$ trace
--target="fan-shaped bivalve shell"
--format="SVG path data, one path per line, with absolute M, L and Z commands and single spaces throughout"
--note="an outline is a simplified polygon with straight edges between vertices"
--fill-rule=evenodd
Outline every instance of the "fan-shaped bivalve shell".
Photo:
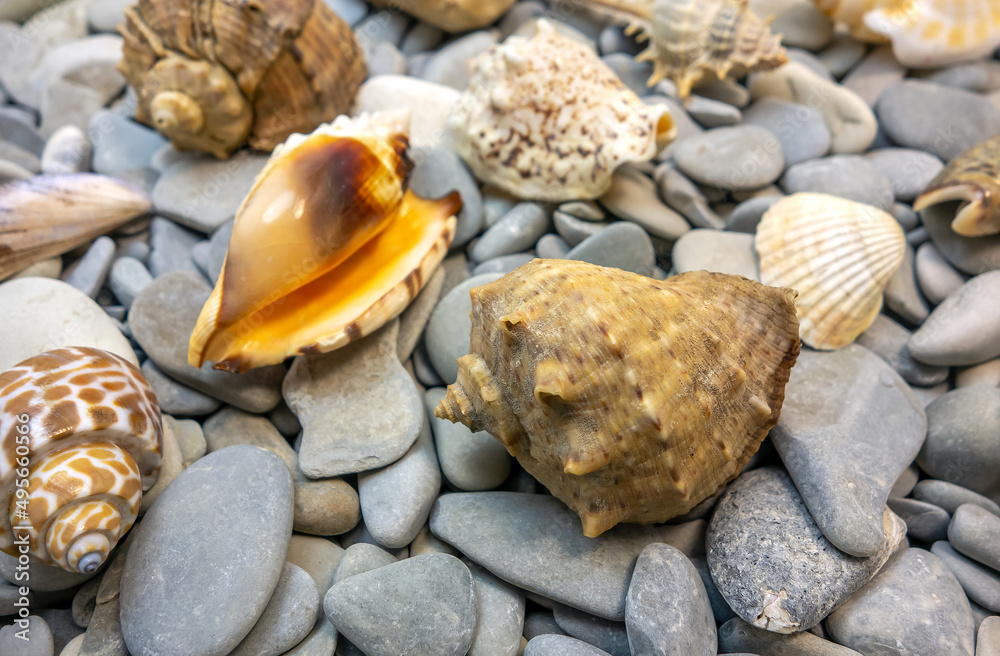
M 757 229 L 755 245 L 759 257 L 761 280 L 764 284 L 793 288 L 799 293 L 796 303 L 802 341 L 814 348 L 832 350 L 848 345 L 874 321 L 882 306 L 884 288 L 892 275 L 902 263 L 905 252 L 905 236 L 897 221 L 889 214 L 875 207 L 828 195 L 812 193 L 797 193 L 782 199 L 765 213 Z
M 548 21 L 539 20 L 534 38 L 514 36 L 471 61 L 472 77 L 449 118 L 457 150 L 479 179 L 497 186 L 520 198 L 553 201 L 597 198 L 610 187 L 613 172 L 621 163 L 647 161 L 675 136 L 676 128 L 665 105 L 646 105 L 616 77 L 615 73 L 589 48 L 558 33 Z
M 778 419 L 785 387 L 800 347 L 793 291 L 765 286 L 738 276 L 697 271 L 659 281 L 623 271 L 575 261 L 535 259 L 498 280 L 472 290 L 471 353 L 460 358 L 457 382 L 450 386 L 434 415 L 492 433 L 529 473 L 580 515 L 585 536 L 595 537 L 620 522 L 657 523 L 686 512 L 736 476 Z
M 954 232 L 967 237 L 977 237 L 1000 233 L 1000 136 L 988 140 L 959 155 L 935 177 L 914 204 L 914 210 L 922 211 L 933 205 L 949 201 L 965 201 L 960 207 L 951 225 Z
M 333 350 L 372 332 L 400 313 L 415 296 L 444 256 L 453 236 L 460 201 L 457 192 L 435 201 L 421 199 L 405 189 L 412 164 L 406 155 L 408 114 L 368 114 L 353 119 L 343 116 L 308 135 L 295 135 L 274 151 L 237 213 L 229 248 L 218 282 L 202 310 L 189 345 L 189 362 L 196 367 L 213 360 L 215 368 L 238 371 L 281 361 L 292 355 Z
M 107 176 L 85 173 L 39 176 L 0 186 L 0 281 L 35 262 L 61 254 L 85 243 L 149 211 L 152 205 L 148 194 L 136 186 Z

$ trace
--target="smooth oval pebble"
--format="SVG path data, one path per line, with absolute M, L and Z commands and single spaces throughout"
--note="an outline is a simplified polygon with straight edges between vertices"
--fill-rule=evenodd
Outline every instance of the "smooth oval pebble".
M 925 550 L 909 548 L 891 560 L 868 584 L 831 614 L 825 622 L 826 629 L 837 642 L 865 654 L 886 653 L 884 645 L 892 645 L 898 654 L 945 654 L 957 656 L 973 656 L 974 625 L 971 611 L 960 586 L 939 558 Z
M 539 258 L 548 259 L 562 259 L 569 251 L 571 247 L 563 238 L 556 234 L 546 234 L 541 237 L 536 244 L 535 251 Z
M 598 648 L 608 653 L 612 656 L 631 656 L 625 623 L 604 619 L 562 604 L 555 604 L 553 611 L 553 617 L 557 625 L 568 635 Z
M 773 133 L 781 145 L 786 167 L 805 161 L 822 157 L 830 150 L 831 138 L 821 113 L 812 107 L 775 98 L 764 97 L 760 99 L 743 112 L 743 124 L 759 126 Z
M 240 644 L 231 652 L 229 656 L 276 656 L 283 653 L 300 642 L 312 629 L 319 611 L 320 597 L 313 577 L 299 566 L 286 562 L 274 591 L 258 621 Z
M 1000 234 L 977 237 L 966 237 L 955 233 L 951 226 L 959 206 L 959 202 L 946 202 L 926 208 L 920 214 L 925 233 L 948 262 L 957 269 L 967 274 L 975 275 L 1000 269 Z
M 37 615 L 29 615 L 24 621 L 28 623 L 26 627 L 14 624 L 10 624 L 0 628 L 0 654 L 15 656 L 53 656 L 55 649 L 55 645 L 52 632 L 44 619 Z
M 480 262 L 525 250 L 535 244 L 538 239 L 547 232 L 551 225 L 549 213 L 537 203 L 524 202 L 516 205 L 496 223 L 489 227 L 479 238 L 471 250 L 470 259 L 474 262 Z
M 980 563 L 957 552 L 948 541 L 934 542 L 930 551 L 939 558 L 955 576 L 970 601 L 974 602 L 993 613 L 1000 613 L 1000 572 L 984 566 Z
M 92 148 L 85 133 L 75 125 L 64 125 L 56 130 L 48 139 L 41 156 L 41 172 L 48 175 L 87 172 L 90 168 Z
M 408 153 L 415 164 L 408 182 L 410 189 L 422 198 L 440 198 L 453 191 L 458 191 L 462 201 L 462 207 L 456 216 L 458 220 L 451 247 L 463 245 L 479 233 L 482 227 L 484 214 L 481 195 L 478 184 L 463 162 L 452 150 L 439 147 L 420 148 L 414 146 Z M 411 122 L 411 143 L 419 147 L 414 132 L 415 122 Z M 361 105 L 361 90 L 355 102 Z M 380 76 L 384 78 L 392 78 L 399 79 L 399 76 Z M 416 115 L 411 105 L 411 117 Z M 394 103 L 393 109 L 403 106 Z
M 950 516 L 945 510 L 932 504 L 909 498 L 890 498 L 887 502 L 888 507 L 903 520 L 907 528 L 907 539 L 928 543 L 946 539 L 947 535 Z
M 928 387 L 944 382 L 948 377 L 950 368 L 927 365 L 916 361 L 910 356 L 907 345 L 912 333 L 891 318 L 883 314 L 879 314 L 868 328 L 858 336 L 856 343 L 870 350 L 888 363 L 904 380 L 913 385 Z
M 859 652 L 826 640 L 808 631 L 789 634 L 781 634 L 757 628 L 737 617 L 729 620 L 720 627 L 718 632 L 720 653 L 731 653 L 730 656 L 753 656 L 746 650 L 751 650 L 758 654 L 773 654 L 783 656 L 862 656 Z
M 979 274 L 950 294 L 931 314 L 924 323 L 913 335 L 907 345 L 912 356 L 919 361 L 936 365 L 974 365 L 1000 356 L 1000 303 L 995 302 L 1000 296 L 1000 271 Z
M 615 215 L 623 219 L 637 224 L 650 235 L 672 241 L 691 229 L 684 218 L 660 200 L 655 183 L 632 165 L 622 165 L 614 172 L 610 189 L 600 199 L 601 204 Z
M 753 280 L 759 280 L 757 257 L 753 247 L 754 239 L 753 235 L 737 232 L 703 229 L 695 229 L 684 234 L 675 243 L 671 253 L 672 261 L 677 273 L 700 270 L 737 275 Z
M 841 84 L 855 93 L 865 101 L 869 106 L 873 107 L 883 92 L 889 87 L 903 79 L 907 71 L 894 57 L 891 46 L 883 45 L 875 48 L 842 80 Z
M 472 302 L 469 292 L 474 288 L 498 279 L 503 275 L 498 273 L 489 273 L 469 278 L 454 286 L 439 301 L 428 321 L 424 338 L 428 354 L 435 369 L 445 383 L 450 384 L 455 382 L 458 370 L 457 359 L 469 352 Z
M 914 487 L 912 494 L 913 498 L 937 505 L 950 514 L 954 514 L 958 507 L 964 504 L 974 504 L 1000 517 L 1000 505 L 988 498 L 964 487 L 945 481 L 930 479 L 925 479 L 918 482 Z
M 884 210 L 890 209 L 895 200 L 889 180 L 883 175 L 865 158 L 854 155 L 836 155 L 800 163 L 789 167 L 781 181 L 781 186 L 787 193 L 812 192 L 827 194 L 874 206 Z
M 937 305 L 943 302 L 949 295 L 957 290 L 966 282 L 966 278 L 960 273 L 942 256 L 940 252 L 932 242 L 926 242 L 917 249 L 915 260 L 915 270 L 918 283 L 922 292 L 933 305 Z
M 769 130 L 751 125 L 734 127 L 719 128 L 686 137 L 675 144 L 672 153 L 679 169 L 686 175 L 700 183 L 729 190 L 757 189 L 773 182 L 780 176 L 784 167 L 784 158 L 780 142 Z
M 579 243 L 565 255 L 565 259 L 582 261 L 601 266 L 616 268 L 646 276 L 652 275 L 655 265 L 655 250 L 648 234 L 636 224 L 626 221 L 615 222 Z
M 363 542 L 358 542 L 347 547 L 344 551 L 333 574 L 332 582 L 336 583 L 352 576 L 373 570 L 397 562 L 396 558 L 384 549 L 376 545 Z
M 902 148 L 883 148 L 870 151 L 863 156 L 875 169 L 889 180 L 892 191 L 898 200 L 910 202 L 920 195 L 933 179 L 944 168 L 944 163 L 937 157 L 925 151 Z
M 430 420 L 442 473 L 451 485 L 461 490 L 478 491 L 493 489 L 501 485 L 509 475 L 513 459 L 500 442 L 486 431 L 473 432 L 464 425 L 432 416 L 434 409 L 446 394 L 445 388 L 431 388 L 424 393 L 424 404 Z
M 1000 517 L 978 506 L 971 504 L 964 504 L 956 510 L 947 531 L 947 538 L 953 547 L 962 554 L 1000 572 Z
M 525 598 L 522 592 L 497 578 L 483 568 L 470 561 L 464 561 L 469 570 L 475 584 L 478 621 L 468 656 L 515 656 L 519 650 L 524 622 Z
M 567 636 L 551 634 L 543 634 L 529 640 L 522 656 L 612 656 L 607 652 L 580 640 Z
M 135 530 L 122 578 L 120 598 L 122 633 L 131 654 L 157 653 L 166 656 L 223 656 L 237 646 L 249 632 L 265 608 L 280 577 L 291 534 L 293 513 L 293 485 L 286 465 L 278 456 L 257 447 L 238 445 L 209 454 L 181 473 L 158 499 Z M 218 596 L 212 583 L 225 586 L 227 595 Z

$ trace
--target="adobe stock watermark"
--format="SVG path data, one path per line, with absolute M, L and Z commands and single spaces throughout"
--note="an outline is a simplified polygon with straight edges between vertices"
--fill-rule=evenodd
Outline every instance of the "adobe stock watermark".
M 14 635 L 18 640 L 30 641 L 29 628 L 30 560 L 29 556 L 30 546 L 31 525 L 28 521 L 28 479 L 30 460 L 30 441 L 29 414 L 16 415 L 15 460 L 15 507 L 13 516 L 18 521 L 12 528 L 14 538 L 13 542 L 18 552 L 17 563 L 15 567 L 15 580 L 18 584 L 18 598 L 13 605 L 18 609 L 15 624 L 18 628 Z

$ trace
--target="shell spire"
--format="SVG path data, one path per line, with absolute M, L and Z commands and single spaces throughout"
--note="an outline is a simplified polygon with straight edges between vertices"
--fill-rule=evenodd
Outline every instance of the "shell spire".
M 934 205 L 949 201 L 963 201 L 952 223 L 952 229 L 958 234 L 968 237 L 979 237 L 1000 233 L 1000 136 L 988 140 L 962 153 L 948 164 L 931 182 L 914 204 L 915 211 L 922 211 Z
M 620 522 L 658 523 L 686 512 L 736 476 L 778 419 L 788 378 L 800 348 L 793 290 L 768 287 L 741 277 L 698 271 L 659 281 L 630 273 L 574 261 L 536 259 L 494 282 L 472 290 L 472 325 L 470 353 L 459 359 L 458 377 L 435 410 L 435 415 L 494 435 L 529 473 L 580 515 L 585 536 L 595 537 Z

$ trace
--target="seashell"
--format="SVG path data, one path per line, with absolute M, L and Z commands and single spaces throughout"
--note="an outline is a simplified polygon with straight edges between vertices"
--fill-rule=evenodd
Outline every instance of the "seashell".
M 1000 233 L 1000 136 L 988 140 L 962 153 L 948 164 L 931 182 L 914 204 L 915 211 L 922 211 L 933 205 L 948 201 L 965 201 L 950 225 L 955 233 L 968 237 L 977 237 Z
M 458 378 L 435 410 L 435 416 L 492 433 L 530 474 L 581 516 L 584 534 L 593 538 L 621 522 L 657 523 L 685 513 L 736 477 L 778 418 L 784 396 L 784 388 L 800 348 L 793 290 L 768 287 L 738 276 L 695 271 L 659 281 L 623 271 L 574 261 L 535 259 L 494 282 L 472 289 L 471 353 L 460 358 Z
M 514 4 L 514 0 L 373 0 L 373 5 L 397 11 L 401 10 L 417 18 L 423 22 L 439 28 L 447 32 L 457 33 L 480 29 L 492 24 Z
M 23 361 L 0 374 L 0 433 L 4 436 L 0 458 L 0 495 L 9 509 L 0 520 L 0 550 L 17 557 L 26 539 L 30 553 L 42 562 L 73 572 L 93 573 L 136 520 L 143 492 L 155 483 L 161 466 L 163 435 L 156 395 L 138 369 L 120 356 L 95 348 L 73 347 L 49 351 Z
M 202 150 L 223 159 L 247 139 L 253 148 L 270 150 L 294 132 L 307 132 L 347 111 L 367 71 L 361 49 L 351 29 L 320 0 L 259 0 L 211 2 L 207 0 L 140 0 L 125 9 L 125 22 L 118 28 L 124 38 L 123 58 L 118 67 L 139 95 L 135 119 L 159 130 L 181 150 Z
M 457 191 L 440 200 L 423 200 L 405 188 L 413 164 L 406 155 L 408 113 L 382 113 L 350 118 L 344 115 L 306 135 L 293 135 L 273 153 L 238 210 L 221 275 L 196 324 L 189 343 L 189 362 L 198 368 L 208 359 L 218 369 L 242 372 L 261 365 L 277 363 L 292 355 L 331 351 L 371 333 L 399 314 L 416 296 L 445 255 L 452 239 L 461 203 Z
M 533 38 L 513 36 L 472 60 L 470 85 L 459 99 L 449 119 L 454 134 L 456 149 L 479 179 L 499 187 L 519 198 L 550 201 L 589 199 L 599 197 L 610 187 L 613 170 L 624 162 L 647 161 L 675 136 L 676 129 L 666 105 L 645 105 L 592 50 L 557 32 L 549 21 L 539 20 Z
M 152 204 L 148 194 L 134 185 L 107 176 L 85 173 L 38 176 L 0 186 L 0 281 L 35 262 L 59 255 L 87 242 L 151 210 Z
M 759 257 L 761 280 L 764 284 L 793 288 L 799 293 L 796 303 L 802 341 L 813 348 L 831 350 L 848 345 L 870 326 L 881 309 L 884 290 L 894 272 L 901 266 L 905 253 L 905 236 L 897 221 L 889 214 L 872 206 L 824 194 L 796 193 L 777 202 L 765 213 L 757 229 L 755 247 Z
M 770 19 L 763 21 L 748 8 L 748 0 L 584 0 L 584 5 L 593 11 L 627 23 L 626 33 L 635 34 L 639 42 L 649 41 L 648 47 L 636 57 L 636 61 L 651 61 L 655 70 L 647 83 L 651 86 L 665 77 L 676 82 L 680 98 L 686 98 L 695 84 L 714 75 L 719 79 L 742 76 L 751 71 L 770 70 L 788 62 L 780 37 L 769 30 Z
M 878 42 L 891 39 L 894 56 L 903 65 L 909 67 L 934 67 L 989 56 L 1000 44 L 1000 5 L 994 0 L 815 0 L 819 9 L 836 20 L 846 23 L 855 37 L 861 40 Z

